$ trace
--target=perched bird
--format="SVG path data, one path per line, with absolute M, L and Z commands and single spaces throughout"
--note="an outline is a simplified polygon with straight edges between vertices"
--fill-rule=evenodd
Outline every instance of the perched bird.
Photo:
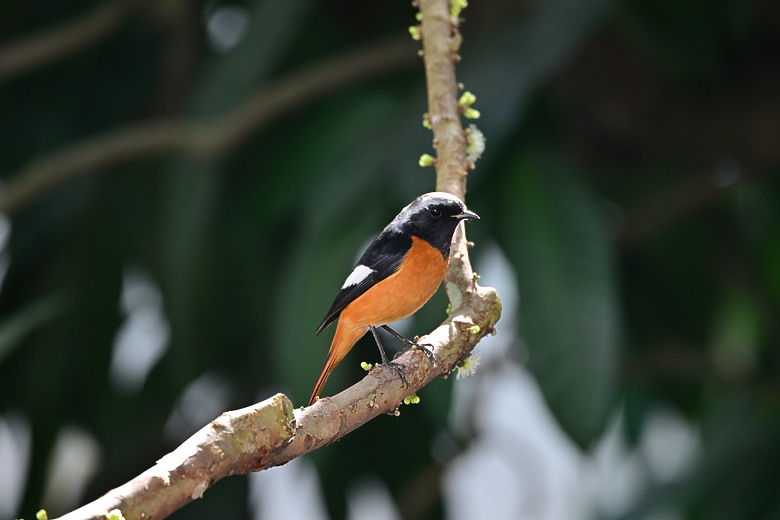
M 405 338 L 386 325 L 415 313 L 432 297 L 441 283 L 449 262 L 450 246 L 455 229 L 462 220 L 479 219 L 478 215 L 468 210 L 461 200 L 448 193 L 434 192 L 422 195 L 406 206 L 367 248 L 337 294 L 330 308 L 316 330 L 317 335 L 338 318 L 336 331 L 321 372 L 309 400 L 309 406 L 316 401 L 330 373 L 366 332 L 371 331 L 379 349 L 382 363 L 392 366 L 406 383 L 406 378 L 400 365 L 389 361 L 378 336 L 376 327 L 382 327 L 407 345 L 419 347 L 435 366 L 436 359 L 429 350 Z

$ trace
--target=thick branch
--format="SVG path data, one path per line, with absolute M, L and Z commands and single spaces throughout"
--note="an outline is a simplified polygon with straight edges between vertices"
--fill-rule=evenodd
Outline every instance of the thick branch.
M 159 460 L 157 464 L 134 479 L 90 503 L 62 517 L 69 520 L 90 518 L 104 520 L 109 511 L 119 509 L 126 520 L 137 519 L 164 518 L 185 504 L 202 496 L 205 490 L 218 480 L 228 475 L 244 473 L 257 468 L 258 463 L 271 452 L 289 442 L 293 434 L 293 416 L 291 403 L 285 396 L 280 394 L 248 408 L 225 413 L 192 436 L 175 450 Z
M 438 364 L 434 369 L 425 356 L 417 351 L 408 351 L 397 360 L 405 365 L 409 388 L 403 385 L 394 370 L 382 366 L 376 367 L 358 383 L 334 396 L 322 398 L 310 407 L 294 409 L 288 397 L 280 394 L 256 405 L 224 414 L 199 431 L 174 451 L 164 457 L 153 467 L 129 482 L 111 491 L 102 497 L 64 516 L 60 520 L 103 519 L 110 510 L 119 509 L 126 520 L 162 518 L 202 495 L 215 482 L 226 476 L 257 471 L 284 464 L 297 457 L 337 440 L 379 415 L 391 412 L 399 407 L 405 397 L 418 390 L 437 377 L 448 373 L 486 334 L 490 333 L 500 316 L 501 304 L 494 289 L 474 287 L 460 309 L 420 342 L 433 345 Z
M 66 182 L 130 160 L 176 152 L 188 153 L 211 159 L 227 154 L 251 135 L 283 114 L 296 107 L 354 82 L 388 72 L 415 62 L 408 38 L 390 40 L 356 50 L 310 66 L 270 86 L 258 90 L 230 112 L 212 121 L 193 123 L 181 121 L 161 121 L 132 125 L 77 144 L 31 161 L 16 173 L 9 176 L 10 184 L 0 196 L 0 213 L 10 215 Z

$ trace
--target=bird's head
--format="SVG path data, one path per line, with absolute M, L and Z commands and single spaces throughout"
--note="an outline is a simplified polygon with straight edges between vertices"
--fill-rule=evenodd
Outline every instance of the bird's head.
M 403 209 L 387 227 L 386 231 L 404 233 L 424 239 L 433 246 L 440 250 L 445 256 L 449 255 L 450 245 L 454 231 L 459 223 L 464 220 L 479 219 L 478 215 L 468 210 L 463 202 L 457 197 L 448 193 L 440 192 L 432 192 L 420 196 Z

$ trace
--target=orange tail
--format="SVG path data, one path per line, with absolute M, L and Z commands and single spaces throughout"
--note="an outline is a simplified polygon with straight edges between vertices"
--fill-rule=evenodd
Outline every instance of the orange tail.
M 367 326 L 358 327 L 350 326 L 349 322 L 342 317 L 339 320 L 331 346 L 316 383 L 311 395 L 307 406 L 312 405 L 318 397 L 332 370 L 339 364 L 354 345 L 368 330 Z

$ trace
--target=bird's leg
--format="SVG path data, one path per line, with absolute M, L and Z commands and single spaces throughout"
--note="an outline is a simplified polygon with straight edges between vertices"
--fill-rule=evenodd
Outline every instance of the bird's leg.
M 371 332 L 379 349 L 382 362 L 383 365 L 386 365 L 394 369 L 404 383 L 405 387 L 409 387 L 409 383 L 403 370 L 405 367 L 401 363 L 397 363 L 389 360 L 385 352 L 375 327 L 373 326 L 368 326 Z
M 415 348 L 423 352 L 434 367 L 438 365 L 435 357 L 432 351 L 433 346 L 430 344 L 419 344 L 406 338 L 399 333 L 393 329 L 386 325 L 381 326 L 391 334 L 395 337 L 401 341 L 409 348 Z

